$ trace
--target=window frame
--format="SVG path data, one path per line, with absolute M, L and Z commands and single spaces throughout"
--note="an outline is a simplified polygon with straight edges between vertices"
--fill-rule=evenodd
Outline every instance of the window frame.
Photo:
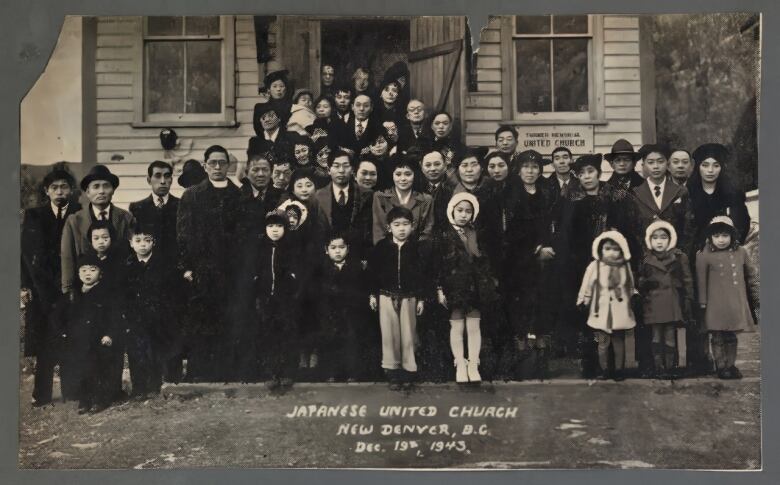
M 235 105 L 235 16 L 219 16 L 220 24 L 220 35 L 184 35 L 158 36 L 148 35 L 148 16 L 143 16 L 138 24 L 134 57 L 135 65 L 133 88 L 134 114 L 133 127 L 211 127 L 236 126 Z M 161 113 L 147 114 L 145 104 L 146 47 L 148 42 L 163 41 L 209 40 L 221 40 L 221 91 L 222 105 L 220 113 Z
M 505 17 L 502 39 L 505 45 L 504 51 L 510 58 L 511 67 L 507 71 L 508 92 L 505 91 L 505 103 L 509 102 L 509 108 L 505 110 L 505 117 L 509 116 L 511 121 L 530 122 L 545 124 L 552 124 L 601 123 L 604 118 L 603 25 L 603 16 L 588 14 L 589 33 L 555 34 L 551 32 L 546 34 L 516 34 L 516 15 Z M 517 82 L 517 66 L 516 41 L 523 39 L 555 39 L 558 38 L 588 38 L 588 110 L 580 112 L 570 111 L 528 112 L 519 112 L 517 108 L 518 87 Z

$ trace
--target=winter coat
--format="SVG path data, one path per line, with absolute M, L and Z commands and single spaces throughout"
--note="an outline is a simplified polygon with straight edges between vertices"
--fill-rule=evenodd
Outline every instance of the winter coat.
M 696 232 L 693 243 L 694 250 L 699 250 L 703 248 L 705 243 L 705 231 L 711 220 L 715 217 L 721 215 L 727 216 L 733 221 L 740 243 L 744 243 L 750 229 L 750 218 L 745 201 L 745 194 L 735 189 L 728 190 L 720 184 L 716 185 L 715 191 L 711 194 L 707 194 L 702 188 L 700 183 L 696 186 L 696 180 L 689 180 L 688 187 L 691 200 Z
M 623 289 L 623 294 L 619 301 L 614 292 L 608 289 L 608 282 L 610 266 L 600 261 L 593 261 L 586 269 L 578 297 L 578 302 L 589 306 L 587 325 L 592 328 L 611 333 L 612 330 L 623 330 L 635 328 L 635 320 L 631 305 L 630 283 L 632 278 L 629 265 L 623 265 L 619 268 L 620 274 L 620 285 Z M 599 285 L 598 313 L 596 313 L 596 300 L 594 296 L 595 285 Z
M 678 249 L 667 250 L 668 256 L 660 259 L 654 251 L 648 252 L 640 267 L 638 277 L 638 288 L 642 296 L 643 320 L 644 324 L 652 324 L 678 322 L 686 322 L 692 319 L 693 280 L 690 269 L 690 264 L 686 255 Z
M 290 116 L 287 122 L 287 130 L 297 132 L 302 135 L 308 135 L 307 128 L 312 125 L 316 118 L 314 112 L 309 108 L 303 105 L 293 104 L 290 110 Z
M 751 309 L 758 308 L 759 296 L 759 284 L 754 267 L 750 263 L 747 251 L 742 247 L 716 251 L 707 246 L 696 256 L 696 271 L 699 305 L 706 305 L 704 316 L 704 328 L 709 331 L 741 331 L 754 329 L 754 319 Z
M 264 220 L 267 213 L 276 209 L 280 203 L 283 191 L 274 187 L 269 183 L 262 198 L 255 197 L 252 187 L 247 181 L 240 188 L 239 212 L 236 223 L 241 245 L 245 241 L 256 241 L 257 237 L 265 233 L 264 224 Z
M 347 258 L 340 270 L 330 259 L 324 257 L 318 267 L 313 280 L 317 288 L 317 304 L 320 327 L 327 335 L 339 334 L 338 329 L 354 328 L 367 323 L 361 319 L 368 308 L 368 290 L 366 286 L 366 277 L 360 261 L 353 258 Z
M 142 264 L 135 255 L 129 257 L 125 262 L 122 274 L 123 278 L 125 313 L 129 332 L 151 340 L 158 348 L 171 344 L 175 335 L 175 311 L 171 303 L 171 293 L 177 289 L 176 268 L 169 262 L 164 260 L 161 254 L 153 252 L 147 263 Z
M 449 309 L 477 309 L 484 310 L 483 306 L 495 302 L 498 298 L 496 283 L 487 257 L 483 252 L 479 257 L 475 257 L 468 252 L 461 238 L 451 224 L 436 245 L 435 253 L 438 258 L 437 269 L 437 284 L 443 289 Z M 479 237 L 473 228 L 469 228 L 477 239 L 479 246 Z
M 430 255 L 429 246 L 409 238 L 401 247 L 394 243 L 392 236 L 387 236 L 376 244 L 369 257 L 367 270 L 370 292 L 375 295 L 382 293 L 403 297 L 414 297 L 422 299 L 432 296 L 434 278 L 431 274 L 429 266 Z
M 413 236 L 420 240 L 430 240 L 433 235 L 433 201 L 430 195 L 412 191 L 408 204 L 404 206 L 412 212 L 414 218 L 413 225 Z M 372 232 L 374 245 L 384 239 L 387 233 L 387 215 L 394 206 L 402 206 L 394 187 L 383 191 L 373 193 L 373 213 Z

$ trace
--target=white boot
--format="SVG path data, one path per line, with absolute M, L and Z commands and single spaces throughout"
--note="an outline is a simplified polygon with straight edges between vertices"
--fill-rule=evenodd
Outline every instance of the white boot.
M 481 377 L 478 370 L 479 360 L 468 360 L 467 369 L 468 379 L 470 382 L 477 383 L 481 382 Z
M 456 383 L 468 383 L 469 379 L 467 367 L 467 359 L 455 359 L 454 363 L 456 368 Z

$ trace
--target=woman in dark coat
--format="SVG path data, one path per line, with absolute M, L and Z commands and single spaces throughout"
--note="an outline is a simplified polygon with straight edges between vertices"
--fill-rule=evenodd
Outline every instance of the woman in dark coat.
M 336 117 L 336 109 L 332 96 L 321 95 L 314 102 L 314 109 L 316 118 L 313 124 L 308 126 L 306 130 L 309 134 L 313 142 L 316 142 L 318 138 L 329 136 L 333 128 L 332 124 Z
M 730 217 L 734 224 L 740 242 L 744 242 L 750 228 L 750 218 L 745 201 L 745 193 L 735 187 L 729 178 L 727 169 L 730 161 L 729 151 L 722 145 L 712 143 L 699 146 L 693 153 L 695 167 L 687 185 L 694 212 L 695 234 L 694 249 L 699 250 L 703 248 L 705 243 L 705 231 L 710 222 L 715 216 L 724 215 Z

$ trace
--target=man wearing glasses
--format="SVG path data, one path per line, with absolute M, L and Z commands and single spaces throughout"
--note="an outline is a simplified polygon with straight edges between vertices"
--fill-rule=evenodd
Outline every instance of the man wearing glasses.
M 190 290 L 188 304 L 189 314 L 185 331 L 185 340 L 188 352 L 187 381 L 226 381 L 230 379 L 228 360 L 231 354 L 227 313 L 228 288 L 230 284 L 234 262 L 231 258 L 236 249 L 240 191 L 236 185 L 227 178 L 230 156 L 224 147 L 213 145 L 206 150 L 204 156 L 204 168 L 208 175 L 207 179 L 185 191 L 180 201 L 177 217 L 177 237 L 179 249 L 179 269 Z
M 397 144 L 397 148 L 398 152 L 405 153 L 413 146 L 420 146 L 425 141 L 430 144 L 430 138 L 424 129 L 425 111 L 425 106 L 423 102 L 417 99 L 413 99 L 408 102 L 406 109 L 406 116 L 407 122 L 402 125 L 399 131 L 399 138 Z

